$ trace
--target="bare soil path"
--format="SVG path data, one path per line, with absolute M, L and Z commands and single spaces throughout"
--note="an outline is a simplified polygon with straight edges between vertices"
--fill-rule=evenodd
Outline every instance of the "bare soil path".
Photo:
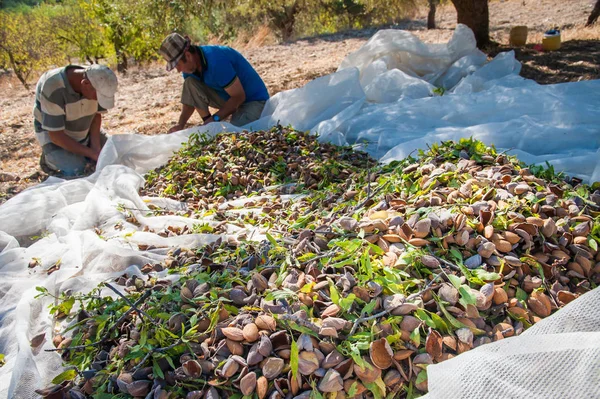
M 499 45 L 488 49 L 491 56 L 510 49 L 508 39 L 510 27 L 517 25 L 527 25 L 530 30 L 527 47 L 516 50 L 517 58 L 524 63 L 522 75 L 544 84 L 600 78 L 600 26 L 589 28 L 583 27 L 595 0 L 496 0 L 490 2 L 490 16 L 491 36 Z M 297 40 L 289 43 L 240 49 L 262 76 L 271 94 L 301 86 L 318 77 L 334 72 L 344 57 L 364 44 L 377 30 L 366 30 Z M 126 75 L 119 76 L 120 87 L 116 107 L 106 114 L 103 126 L 111 134 L 138 133 L 151 135 L 164 133 L 177 119 L 180 107 L 179 98 L 182 80 L 178 73 L 167 73 L 159 63 L 133 69 Z M 34 137 L 32 123 L 33 92 L 25 90 L 16 79 L 5 76 L 0 78 L 0 204 L 24 189 L 43 181 L 47 176 L 39 168 L 38 161 L 41 150 Z M 424 30 L 427 9 L 423 9 L 415 19 L 398 24 L 397 28 L 409 30 L 426 42 L 446 42 L 451 36 L 456 23 L 456 15 L 452 6 L 445 6 L 438 9 L 437 20 L 438 30 Z M 545 53 L 533 50 L 533 43 L 540 43 L 544 31 L 556 26 L 562 29 L 563 47 L 557 52 Z M 195 115 L 189 123 L 197 124 L 201 121 Z

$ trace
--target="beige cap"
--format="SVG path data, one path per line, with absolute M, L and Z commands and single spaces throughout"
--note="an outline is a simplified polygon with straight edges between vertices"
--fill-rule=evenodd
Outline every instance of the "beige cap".
M 85 70 L 87 78 L 95 89 L 97 94 L 97 101 L 102 108 L 107 109 L 114 107 L 115 94 L 118 87 L 118 81 L 116 76 L 111 69 L 104 65 L 95 64 L 90 66 Z

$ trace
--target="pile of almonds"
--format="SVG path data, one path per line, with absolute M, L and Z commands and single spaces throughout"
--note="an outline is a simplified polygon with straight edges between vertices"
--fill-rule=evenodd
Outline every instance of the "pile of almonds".
M 269 131 L 247 132 L 240 134 L 221 134 L 211 141 L 195 136 L 165 165 L 147 175 L 147 183 L 140 194 L 153 196 L 160 195 L 187 202 L 195 207 L 210 208 L 219 202 L 234 199 L 257 192 L 291 193 L 305 189 L 317 189 L 325 182 L 331 183 L 344 181 L 354 172 L 376 164 L 367 154 L 327 143 L 320 143 L 315 136 L 280 126 Z
M 356 171 L 330 190 L 326 211 L 316 212 L 310 194 L 290 205 L 297 213 L 292 222 L 310 213 L 311 222 L 298 227 L 285 218 L 291 215 L 277 200 L 262 205 L 270 208 L 280 235 L 259 244 L 233 240 L 194 250 L 177 248 L 162 265 L 146 265 L 147 280 L 125 275 L 116 281 L 136 298 L 145 291 L 154 293 L 139 309 L 156 318 L 152 324 L 132 314 L 119 329 L 119 336 L 87 349 L 88 362 L 77 359 L 77 350 L 63 351 L 67 362 L 97 371 L 62 386 L 73 398 L 100 392 L 150 398 L 229 398 L 243 396 L 274 399 L 319 397 L 352 398 L 404 397 L 427 390 L 427 365 L 444 361 L 481 345 L 514 336 L 600 284 L 600 192 L 589 186 L 573 185 L 559 179 L 545 180 L 516 160 L 472 140 L 439 144 L 420 157 L 378 167 L 377 172 Z M 75 333 L 94 341 L 93 330 L 106 307 L 86 308 L 85 322 Z M 167 268 L 184 276 L 174 283 L 155 274 Z M 151 337 L 163 337 L 165 329 L 173 334 L 169 344 L 149 344 Z M 259 132 L 248 134 L 256 142 Z

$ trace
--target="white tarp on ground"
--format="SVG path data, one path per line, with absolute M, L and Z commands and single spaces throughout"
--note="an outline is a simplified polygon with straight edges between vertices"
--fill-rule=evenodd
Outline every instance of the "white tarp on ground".
M 403 157 L 436 141 L 472 136 L 503 149 L 510 149 L 527 163 L 550 162 L 561 170 L 589 181 L 600 180 L 600 81 L 593 81 L 543 86 L 519 77 L 520 65 L 511 53 L 501 54 L 485 65 L 486 56 L 476 49 L 473 33 L 460 24 L 449 44 L 424 44 L 407 31 L 381 30 L 362 48 L 345 59 L 336 73 L 315 80 L 301 88 L 276 94 L 268 103 L 261 119 L 246 127 L 263 130 L 277 123 L 319 133 L 323 139 L 342 144 L 363 143 L 372 155 L 385 161 Z M 197 246 L 215 240 L 216 236 L 200 234 L 168 238 L 141 231 L 145 226 L 157 229 L 171 225 L 190 225 L 199 221 L 176 217 L 146 217 L 147 201 L 176 210 L 181 204 L 165 199 L 141 199 L 137 193 L 143 182 L 143 173 L 163 164 L 191 133 L 201 131 L 213 135 L 222 131 L 241 131 L 226 124 L 212 124 L 169 135 L 152 136 L 124 135 L 111 137 L 101 155 L 96 173 L 88 178 L 69 181 L 53 179 L 20 194 L 0 206 L 0 353 L 6 354 L 7 364 L 0 369 L 0 397 L 34 398 L 33 390 L 46 385 L 60 370 L 60 356 L 42 351 L 50 346 L 52 322 L 47 313 L 48 301 L 34 300 L 36 286 L 43 286 L 57 294 L 67 289 L 86 290 L 121 273 L 139 274 L 139 266 L 162 259 L 168 250 L 139 251 L 137 244 L 161 246 Z M 502 381 L 503 385 L 490 387 L 493 393 L 488 397 L 512 397 L 510 381 Z M 40 348 L 30 348 L 30 339 L 45 330 L 47 340 Z M 437 375 L 444 376 L 444 364 L 431 368 L 432 388 L 439 387 Z M 120 207 L 132 208 L 141 226 L 128 223 Z M 476 381 L 495 379 L 494 369 L 481 367 Z M 561 359 L 560 369 L 569 375 L 576 369 L 573 359 Z M 539 367 L 511 350 L 516 354 L 510 358 L 521 367 Z M 49 275 L 44 271 L 60 259 L 61 269 Z M 571 392 L 555 391 L 561 394 L 544 393 L 544 397 L 566 397 Z M 40 259 L 41 267 L 29 269 L 28 264 L 34 258 Z M 592 369 L 598 371 L 599 356 L 590 359 Z M 454 383 L 470 375 L 456 372 Z M 592 345 L 597 354 L 600 341 L 596 339 Z M 94 228 L 102 229 L 102 239 L 95 233 Z M 32 236 L 45 236 L 35 242 Z M 441 97 L 437 88 L 446 90 Z M 520 337 L 511 341 L 518 346 Z M 484 355 L 476 361 L 487 361 Z

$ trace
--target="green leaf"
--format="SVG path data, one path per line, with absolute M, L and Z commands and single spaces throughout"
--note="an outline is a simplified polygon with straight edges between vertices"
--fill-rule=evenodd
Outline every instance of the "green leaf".
M 52 383 L 55 384 L 61 384 L 66 381 L 70 381 L 74 379 L 77 375 L 77 371 L 74 369 L 70 369 L 64 371 L 52 379 Z
M 427 379 L 427 374 L 426 370 L 421 370 L 417 376 L 416 380 L 416 384 L 420 384 L 426 381 Z
M 528 297 L 527 293 L 525 291 L 518 287 L 516 287 L 516 292 L 515 297 L 518 299 L 522 301 L 527 301 Z
M 330 291 L 330 296 L 333 303 L 337 305 L 339 304 L 340 296 L 332 280 L 328 278 Z
M 190 319 L 189 322 L 189 323 L 192 327 L 196 326 L 198 319 L 198 318 L 197 314 L 193 314 Z
M 302 293 L 310 294 L 312 291 L 313 286 L 314 288 L 315 283 L 316 282 L 312 281 L 309 283 L 304 285 L 300 290 L 301 294 Z
M 588 240 L 588 243 L 589 247 L 595 251 L 598 251 L 598 244 L 596 240 L 590 237 Z
M 420 344 L 420 335 L 419 326 L 412 331 L 410 335 L 410 339 L 414 344 L 414 345 L 418 347 Z
M 58 310 L 66 315 L 68 315 L 72 309 L 73 306 L 75 302 L 75 297 L 71 296 L 69 298 L 64 301 L 58 306 Z
M 140 332 L 140 337 L 139 344 L 140 346 L 144 346 L 146 344 L 147 340 L 147 331 L 145 327 L 142 327 L 141 331 Z
M 461 298 L 460 302 L 463 306 L 470 305 L 476 305 L 477 301 L 477 299 L 475 295 L 467 285 L 463 285 L 458 288 Z
M 451 332 L 448 326 L 444 320 L 437 314 L 430 311 L 430 315 L 435 324 L 435 328 L 441 332 L 447 333 Z
M 484 282 L 487 281 L 495 281 L 500 279 L 500 275 L 497 273 L 493 272 L 489 272 L 482 269 L 476 269 L 472 271 L 472 274 Z
M 459 289 L 461 285 L 461 281 L 460 277 L 457 276 L 452 274 L 449 274 L 447 275 L 449 280 L 456 289 Z
M 362 357 L 359 350 L 357 345 L 355 344 L 354 344 L 350 346 L 350 354 L 355 363 L 359 365 L 362 368 L 367 368 L 371 369 L 371 367 Z
M 317 388 L 317 384 L 315 380 L 311 380 L 310 383 L 312 389 L 310 395 L 310 399 L 324 399 L 320 392 L 319 392 Z
M 373 395 L 374 399 L 383 399 L 385 396 L 385 385 L 382 380 L 381 382 L 383 385 L 383 391 L 381 388 L 381 387 L 376 379 L 376 381 L 371 383 L 365 384 L 364 385 Z M 377 380 L 381 380 L 381 376 L 380 378 Z
M 460 263 L 464 262 L 463 261 L 463 257 L 461 253 L 461 252 L 454 248 L 450 249 L 450 254 Z
M 418 318 L 426 323 L 429 327 L 434 328 L 436 327 L 435 322 L 429 316 L 425 310 L 421 309 L 417 309 L 416 314 Z
M 375 382 L 375 383 L 379 388 L 381 392 L 382 396 L 384 396 L 386 395 L 386 391 L 387 389 L 385 384 L 381 377 L 381 375 Z
M 171 367 L 175 370 L 177 367 L 175 366 L 173 361 L 171 357 L 167 355 L 164 356 L 164 357 Z
M 356 294 L 351 293 L 346 297 L 339 300 L 339 305 L 342 309 L 345 312 L 349 312 L 349 311 L 353 304 L 356 298 Z
M 384 251 L 377 245 L 369 243 L 369 247 L 375 254 L 380 255 L 384 255 Z
M 336 247 L 338 247 L 342 249 L 345 253 L 338 257 L 336 257 L 336 261 L 346 256 L 355 252 L 360 248 L 362 244 L 362 240 L 353 239 L 355 240 L 345 241 L 338 241 L 333 244 Z
M 266 233 L 266 237 L 273 247 L 278 247 L 278 244 L 276 240 L 268 233 Z
M 158 378 L 164 379 L 164 374 L 158 363 L 156 359 L 153 359 L 153 373 L 155 377 L 160 377 Z
M 472 328 L 467 326 L 459 321 L 451 314 L 447 311 L 439 299 L 439 298 L 436 297 L 436 301 L 438 305 L 438 306 L 444 315 L 448 320 L 452 326 L 458 329 L 461 328 L 468 328 L 476 335 L 480 335 L 485 334 L 485 331 L 476 328 Z
M 372 265 L 370 260 L 370 256 L 368 250 L 364 251 L 361 257 L 360 262 L 362 271 L 365 273 L 368 280 L 372 280 L 373 278 L 373 270 Z
M 297 378 L 298 373 L 299 359 L 299 351 L 296 340 L 292 340 L 290 358 L 290 364 L 293 378 Z
M 377 305 L 378 302 L 374 299 L 372 299 L 368 304 L 364 306 L 362 313 L 366 315 L 368 315 L 372 313 Z
M 358 381 L 354 381 L 347 393 L 347 397 L 349 397 L 351 398 L 357 395 L 358 385 Z

